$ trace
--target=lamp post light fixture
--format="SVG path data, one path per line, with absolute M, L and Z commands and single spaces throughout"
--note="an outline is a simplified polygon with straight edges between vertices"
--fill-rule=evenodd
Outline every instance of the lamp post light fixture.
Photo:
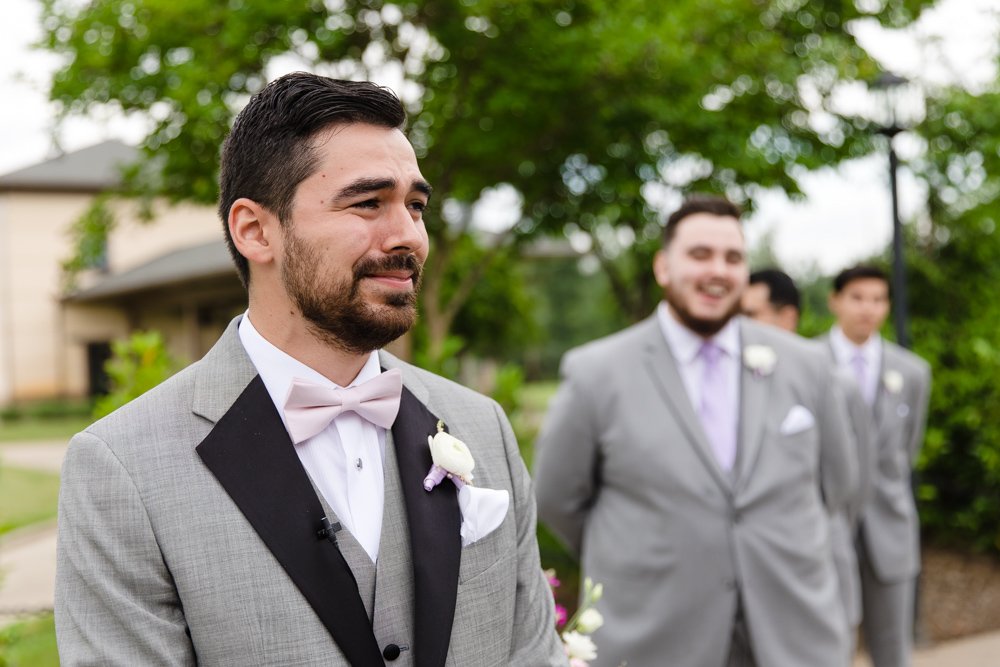
M 908 305 L 902 225 L 899 210 L 898 175 L 899 160 L 894 145 L 894 137 L 917 123 L 923 111 L 923 101 L 920 89 L 906 78 L 886 72 L 878 76 L 871 87 L 877 101 L 877 132 L 887 137 L 893 230 L 892 283 L 894 320 L 897 343 L 904 348 L 910 348 L 908 329 Z

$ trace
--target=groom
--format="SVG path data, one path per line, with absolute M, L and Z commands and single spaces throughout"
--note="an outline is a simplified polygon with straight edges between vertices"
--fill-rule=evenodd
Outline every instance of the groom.
M 254 96 L 237 118 L 222 151 L 220 212 L 231 252 L 249 296 L 249 310 L 235 320 L 203 360 L 74 437 L 62 472 L 55 621 L 62 664 L 141 665 L 558 665 L 567 661 L 554 630 L 553 601 L 538 561 L 532 488 L 508 422 L 496 403 L 379 350 L 412 327 L 420 272 L 429 248 L 423 217 L 431 191 L 402 132 L 404 110 L 394 94 L 376 85 L 297 73 L 281 77 Z M 474 482 L 460 493 L 449 478 L 426 491 L 423 480 L 433 464 L 427 440 L 441 428 L 468 445 L 475 461 Z
M 582 573 L 603 583 L 605 593 L 597 606 L 606 621 L 593 637 L 601 649 L 596 665 L 699 667 L 845 667 L 849 662 L 848 627 L 834 571 L 829 518 L 854 493 L 857 465 L 853 441 L 846 430 L 842 397 L 825 356 L 806 340 L 736 316 L 749 274 L 739 209 L 726 200 L 703 196 L 690 198 L 669 219 L 652 269 L 665 297 L 651 317 L 625 330 L 568 352 L 562 363 L 563 379 L 540 434 L 536 456 L 536 486 L 540 517 L 581 557 Z

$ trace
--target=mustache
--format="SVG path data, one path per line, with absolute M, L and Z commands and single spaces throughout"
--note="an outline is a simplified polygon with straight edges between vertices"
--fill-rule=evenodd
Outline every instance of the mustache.
M 365 257 L 359 260 L 353 267 L 353 277 L 356 282 L 369 275 L 391 271 L 407 271 L 411 273 L 414 285 L 419 283 L 422 270 L 422 262 L 414 255 L 410 253 L 405 255 L 389 255 L 382 257 Z

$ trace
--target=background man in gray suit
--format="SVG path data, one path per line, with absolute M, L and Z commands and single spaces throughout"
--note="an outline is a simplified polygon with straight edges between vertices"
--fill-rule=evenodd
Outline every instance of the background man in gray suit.
M 233 322 L 205 359 L 73 438 L 64 468 L 60 501 L 56 620 L 61 659 L 65 665 L 462 665 L 555 665 L 567 662 L 554 628 L 553 600 L 538 561 L 533 493 L 508 422 L 495 402 L 377 351 L 412 326 L 420 270 L 428 251 L 423 215 L 430 193 L 403 132 L 404 110 L 392 92 L 366 82 L 347 82 L 297 72 L 279 79 L 254 96 L 237 118 L 223 149 L 220 210 L 230 249 L 249 294 L 249 312 Z M 424 480 L 433 462 L 427 442 L 441 424 L 472 450 L 476 489 L 447 481 L 425 491 Z M 485 526 L 468 501 L 473 490 L 494 501 L 495 521 Z
M 930 368 L 924 360 L 879 336 L 879 331 L 890 311 L 889 284 L 885 273 L 876 267 L 858 266 L 842 271 L 834 280 L 829 305 L 838 322 L 825 338 L 831 358 L 855 377 L 872 419 L 877 462 L 872 473 L 872 492 L 861 511 L 857 544 L 862 586 L 862 631 L 875 667 L 908 667 L 912 646 L 915 579 L 919 571 L 919 526 L 911 485 L 911 470 L 923 441 L 931 377 Z
M 870 413 L 853 378 L 844 371 L 837 374 L 846 400 L 850 423 L 857 447 L 858 483 L 856 491 L 848 500 L 843 509 L 830 517 L 834 554 L 842 602 L 846 612 L 851 633 L 853 651 L 856 632 L 861 620 L 861 582 L 855 547 L 856 528 L 860 511 L 867 501 L 871 488 L 871 480 L 876 464 Z M 748 317 L 796 333 L 801 313 L 801 297 L 793 278 L 777 268 L 767 268 L 751 272 L 748 286 L 741 299 L 743 313 Z
M 614 666 L 627 659 L 629 667 L 715 667 L 753 664 L 769 667 L 842 667 L 848 663 L 848 628 L 839 598 L 831 550 L 828 513 L 853 493 L 856 475 L 853 445 L 845 428 L 843 399 L 831 377 L 831 365 L 812 344 L 777 329 L 736 317 L 748 275 L 739 209 L 723 199 L 695 197 L 669 217 L 653 269 L 665 297 L 652 316 L 628 329 L 566 353 L 562 366 L 563 378 L 538 441 L 536 481 L 540 517 L 581 557 L 583 573 L 604 584 L 604 595 L 598 605 L 606 624 L 593 635 L 601 651 L 596 664 Z

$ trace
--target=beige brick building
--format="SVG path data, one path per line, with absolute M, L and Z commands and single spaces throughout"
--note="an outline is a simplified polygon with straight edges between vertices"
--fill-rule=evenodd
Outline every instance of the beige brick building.
M 153 223 L 141 223 L 134 202 L 113 201 L 117 223 L 109 237 L 103 265 L 83 273 L 73 291 L 65 291 L 62 264 L 74 251 L 69 229 L 99 194 L 114 189 L 120 181 L 120 168 L 135 158 L 135 149 L 113 140 L 0 176 L 0 405 L 39 399 L 87 396 L 103 389 L 103 367 L 111 341 L 136 330 L 159 329 L 173 354 L 188 362 L 201 357 L 233 315 L 244 310 L 246 299 L 223 244 L 221 226 L 213 207 L 157 205 Z

